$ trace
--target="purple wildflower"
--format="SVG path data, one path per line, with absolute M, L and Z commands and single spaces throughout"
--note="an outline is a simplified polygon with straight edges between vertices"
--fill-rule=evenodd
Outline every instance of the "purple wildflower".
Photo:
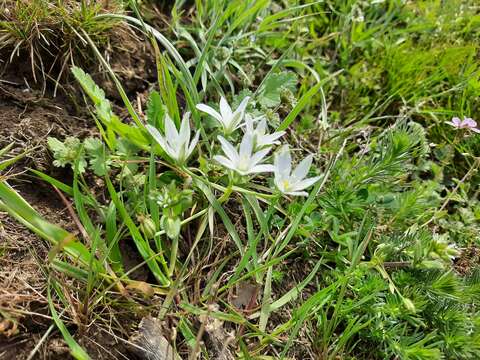
M 451 121 L 445 122 L 448 124 L 456 128 L 457 129 L 468 129 L 477 133 L 480 133 L 480 129 L 477 126 L 477 122 L 471 118 L 464 117 L 463 121 L 461 119 L 457 117 L 453 117 Z

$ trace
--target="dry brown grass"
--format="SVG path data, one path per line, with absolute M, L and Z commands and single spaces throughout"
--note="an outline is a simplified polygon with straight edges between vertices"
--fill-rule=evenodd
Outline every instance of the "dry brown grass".
M 97 19 L 97 15 L 103 13 L 116 13 L 124 11 L 118 1 L 74 1 L 70 0 L 58 2 L 42 0 L 0 0 L 0 65 L 5 66 L 12 62 L 23 61 L 27 56 L 30 62 L 31 72 L 36 82 L 39 76 L 44 82 L 48 79 L 58 81 L 72 63 L 88 61 L 91 55 L 85 42 L 79 35 L 84 32 L 90 36 L 97 44 L 108 44 L 110 36 L 110 30 L 119 24 L 118 20 Z

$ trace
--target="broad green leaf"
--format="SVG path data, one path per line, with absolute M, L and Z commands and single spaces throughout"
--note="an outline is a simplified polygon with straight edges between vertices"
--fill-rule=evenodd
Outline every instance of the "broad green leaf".
M 262 88 L 258 97 L 260 104 L 266 107 L 274 107 L 279 105 L 281 101 L 280 96 L 282 89 L 287 89 L 294 93 L 296 89 L 297 81 L 297 75 L 292 72 L 286 71 L 281 73 L 271 74 L 265 82 Z

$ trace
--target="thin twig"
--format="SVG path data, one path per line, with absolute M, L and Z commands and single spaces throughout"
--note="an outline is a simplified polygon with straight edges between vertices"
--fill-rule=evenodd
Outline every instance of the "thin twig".
M 91 241 L 89 236 L 84 227 L 80 221 L 73 208 L 71 204 L 61 192 L 54 186 L 53 187 L 54 189 L 57 193 L 66 207 L 69 213 L 86 242 L 90 245 Z

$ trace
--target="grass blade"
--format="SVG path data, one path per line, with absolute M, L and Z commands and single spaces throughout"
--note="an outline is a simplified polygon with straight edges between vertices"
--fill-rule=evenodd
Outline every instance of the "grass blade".
M 73 357 L 78 360 L 92 360 L 89 356 L 85 351 L 75 340 L 72 336 L 59 316 L 56 310 L 52 300 L 51 293 L 51 286 L 49 283 L 48 290 L 48 294 L 47 292 L 49 308 L 53 319 L 57 327 L 61 333 L 65 341 L 70 349 L 70 352 Z

